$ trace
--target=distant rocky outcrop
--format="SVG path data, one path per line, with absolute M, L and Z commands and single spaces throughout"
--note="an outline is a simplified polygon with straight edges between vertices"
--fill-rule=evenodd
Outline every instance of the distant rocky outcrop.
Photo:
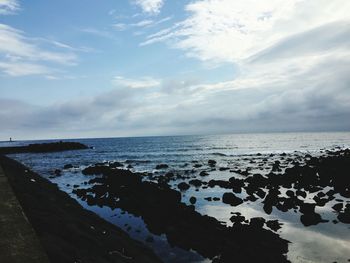
M 88 149 L 89 147 L 81 143 L 75 142 L 66 142 L 58 141 L 60 142 L 48 143 L 34 144 L 30 144 L 26 146 L 4 147 L 0 147 L 0 154 L 7 154 L 26 153 L 39 153 L 58 152 L 62 151 L 75 150 Z

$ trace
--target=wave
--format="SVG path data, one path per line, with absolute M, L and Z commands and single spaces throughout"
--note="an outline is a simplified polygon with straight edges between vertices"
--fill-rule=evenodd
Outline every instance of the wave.
M 219 156 L 228 156 L 228 155 L 223 153 L 215 152 L 216 153 L 211 153 L 212 155 Z

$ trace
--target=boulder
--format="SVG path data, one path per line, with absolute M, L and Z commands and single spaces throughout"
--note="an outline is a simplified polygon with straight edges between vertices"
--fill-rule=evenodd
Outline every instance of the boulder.
M 179 183 L 177 187 L 182 191 L 188 190 L 190 187 L 190 185 L 184 182 L 180 182 L 182 183 Z
M 212 167 L 214 167 L 215 166 L 217 162 L 214 160 L 208 160 L 208 165 Z
M 301 215 L 300 220 L 304 226 L 316 225 L 323 222 L 328 222 L 328 220 L 323 220 L 319 214 L 315 213 L 307 213 L 309 214 L 305 214 Z
M 243 203 L 243 200 L 240 198 L 236 196 L 232 193 L 226 192 L 228 193 L 224 193 L 222 199 L 223 203 L 228 204 L 230 204 L 232 206 L 237 206 Z
M 165 169 L 169 167 L 167 164 L 159 164 L 154 168 L 158 170 L 161 169 Z
M 69 169 L 73 168 L 73 165 L 71 164 L 66 164 L 66 166 L 65 164 L 63 169 Z
M 250 220 L 250 224 L 249 222 L 250 226 L 251 226 L 255 228 L 261 228 L 263 227 L 265 223 L 265 219 L 261 217 L 254 217 L 256 218 L 251 218 Z
M 202 181 L 201 181 L 197 179 L 192 179 L 194 180 L 190 180 L 189 183 L 190 184 L 196 187 L 200 187 L 202 185 Z
M 205 171 L 201 171 L 199 175 L 202 176 L 207 176 L 210 174 Z
M 192 196 L 189 200 L 191 204 L 195 204 L 197 199 L 196 198 Z
M 270 220 L 266 222 L 266 226 L 271 229 L 271 230 L 276 231 L 281 228 L 281 224 L 282 226 L 281 222 L 280 224 L 278 220 Z

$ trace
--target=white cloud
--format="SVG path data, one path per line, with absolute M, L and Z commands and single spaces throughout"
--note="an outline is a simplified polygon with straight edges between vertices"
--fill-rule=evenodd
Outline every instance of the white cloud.
M 0 0 L 0 15 L 5 15 L 12 14 L 19 10 L 20 7 L 17 0 Z
M 128 25 L 124 23 L 116 23 L 114 24 L 113 25 L 114 29 L 116 29 L 118 31 L 122 31 L 126 29 Z
M 131 23 L 119 23 L 113 24 L 113 28 L 117 30 L 118 31 L 124 31 L 128 29 L 143 28 L 141 29 L 154 27 L 166 22 L 172 19 L 172 16 L 168 16 L 158 20 L 150 19 L 144 19 L 137 22 Z M 136 35 L 144 34 L 146 32 L 134 31 L 133 34 Z
M 39 47 L 34 44 L 32 40 L 24 36 L 23 32 L 4 24 L 0 24 L 0 53 L 7 54 L 31 60 L 41 60 L 53 62 L 63 64 L 75 64 L 76 56 L 72 53 L 64 53 L 52 52 L 40 49 Z
M 237 71 L 231 80 L 207 84 L 204 73 L 202 81 L 177 78 L 170 80 L 150 77 L 132 78 L 117 76 L 112 81 L 114 86 L 112 90 L 87 98 L 72 100 L 45 107 L 23 107 L 23 102 L 0 104 L 0 121 L 3 125 L 3 136 L 9 133 L 13 134 L 26 128 L 26 134 L 36 136 L 41 132 L 46 136 L 64 135 L 68 137 L 83 136 L 98 136 L 215 133 L 239 131 L 350 130 L 349 118 L 350 114 L 350 37 L 350 25 L 347 12 L 350 6 L 350 2 L 343 0 L 287 0 L 283 1 L 223 0 L 194 0 L 185 7 L 189 14 L 188 18 L 147 37 L 144 45 L 165 41 L 173 47 L 182 50 L 189 55 L 211 64 L 222 62 L 236 64 Z M 0 40 L 0 49 L 7 63 L 1 61 L 0 68 L 8 74 L 17 75 L 43 71 L 47 69 L 28 65 L 20 70 L 13 65 L 25 61 L 29 64 L 44 60 L 47 56 L 34 56 L 32 50 L 43 51 L 31 41 L 24 41 L 23 33 L 13 29 L 5 31 L 5 39 L 15 39 L 4 46 Z M 46 77 L 54 79 L 54 75 L 48 73 Z M 58 44 L 69 51 L 69 46 Z M 90 33 L 98 34 L 100 32 L 90 30 Z
M 41 65 L 32 63 L 14 62 L 1 62 L 0 60 L 0 69 L 7 74 L 11 76 L 17 77 L 18 76 L 37 75 L 41 75 L 50 73 L 51 71 L 48 67 Z
M 265 49 L 291 35 L 305 31 L 335 21 L 348 20 L 348 10 L 350 10 L 350 2 L 346 0 L 336 0 L 332 1 L 320 0 L 263 0 L 259 1 L 249 0 L 198 0 L 192 2 L 185 7 L 189 17 L 173 26 L 150 36 L 142 45 L 149 44 L 159 41 L 166 41 L 173 47 L 185 50 L 188 55 L 202 60 L 235 62 L 249 57 Z
M 71 51 L 82 52 L 88 53 L 92 52 L 96 52 L 96 50 L 92 48 L 83 46 L 79 47 L 74 47 L 70 45 L 59 41 L 47 39 L 41 39 L 45 42 L 49 42 L 48 43 L 58 47 L 64 49 Z
M 143 27 L 151 25 L 155 22 L 154 21 L 149 19 L 145 19 L 147 20 L 142 20 L 136 23 L 130 25 L 138 27 Z
M 192 99 L 183 111 L 173 111 L 173 116 L 177 116 L 177 120 L 171 119 L 173 123 L 181 122 L 185 128 L 192 123 L 186 118 L 190 115 L 198 127 L 205 127 L 207 132 L 216 132 L 223 131 L 225 126 L 227 132 L 238 130 L 300 130 L 349 129 L 349 125 L 343 124 L 350 112 L 350 90 L 347 88 L 350 82 L 347 70 L 350 66 L 350 22 L 347 11 L 350 7 L 350 2 L 343 0 L 327 1 L 321 0 L 252 1 L 210 0 L 196 0 L 187 5 L 186 9 L 189 13 L 188 18 L 149 36 L 140 46 L 148 45 L 158 42 L 164 42 L 173 47 L 184 51 L 188 56 L 196 58 L 210 64 L 231 63 L 236 65 L 236 76 L 229 81 L 207 84 L 197 84 L 187 88 L 187 100 Z
M 160 11 L 164 3 L 164 1 L 162 0 L 134 0 L 134 3 L 140 7 L 143 11 L 144 12 L 150 14 L 158 14 Z
M 115 39 L 114 35 L 111 32 L 104 30 L 93 28 L 82 28 L 78 31 L 96 36 L 111 39 Z M 119 29 L 123 26 L 120 24 L 115 24 L 116 29 Z
M 149 77 L 134 79 L 117 76 L 114 80 L 115 89 L 86 98 L 75 99 L 45 107 L 23 107 L 21 103 L 12 103 L 10 108 L 0 102 L 0 122 L 4 124 L 2 132 L 4 137 L 9 133 L 14 134 L 25 127 L 27 136 L 36 136 L 40 133 L 54 137 L 53 132 L 63 132 L 66 137 L 90 136 L 92 131 L 95 136 L 126 135 L 186 134 L 256 131 L 337 130 L 350 130 L 348 119 L 350 112 L 350 76 L 348 72 L 350 65 L 350 55 L 334 56 L 332 51 L 321 57 L 314 57 L 302 67 L 296 67 L 298 60 L 288 60 L 283 63 L 272 62 L 252 65 L 236 79 L 230 81 L 214 83 L 201 83 L 189 80 L 160 80 Z M 275 68 L 283 65 L 279 70 Z
M 30 38 L 24 35 L 24 32 L 7 25 L 0 23 L 0 61 L 2 70 L 6 73 L 12 76 L 16 76 L 25 75 L 45 73 L 49 71 L 49 66 L 43 64 L 47 63 L 67 66 L 75 65 L 77 61 L 77 58 L 74 52 L 72 52 L 74 48 L 59 42 L 46 41 L 52 45 L 71 51 L 67 52 L 54 52 L 40 46 L 41 39 Z
M 160 86 L 161 82 L 159 79 L 157 79 L 150 77 L 145 77 L 137 79 L 134 79 L 126 78 L 122 76 L 115 76 L 113 80 L 113 84 L 118 87 L 125 87 L 134 89 L 147 88 L 152 88 Z

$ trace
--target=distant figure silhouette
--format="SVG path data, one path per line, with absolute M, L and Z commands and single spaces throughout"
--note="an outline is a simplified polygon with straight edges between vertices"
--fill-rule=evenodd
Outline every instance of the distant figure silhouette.
M 9 141 L 12 142 L 12 139 L 11 136 Z

